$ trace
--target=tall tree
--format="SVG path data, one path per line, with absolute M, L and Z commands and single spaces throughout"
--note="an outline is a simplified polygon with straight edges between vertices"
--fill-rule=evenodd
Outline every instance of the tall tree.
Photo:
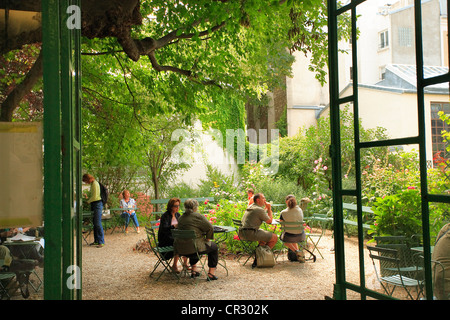
M 311 41 L 325 34 L 323 24 L 314 24 L 313 20 L 327 16 L 322 0 L 303 1 L 285 0 L 264 1 L 244 0 L 188 0 L 184 1 L 162 0 L 82 0 L 82 14 L 81 33 L 88 40 L 82 48 L 85 55 L 114 55 L 123 60 L 127 59 L 143 70 L 141 81 L 146 82 L 155 95 L 168 96 L 171 92 L 166 88 L 178 86 L 185 90 L 177 90 L 178 102 L 170 107 L 179 111 L 196 110 L 196 94 L 201 91 L 210 94 L 217 94 L 211 87 L 232 89 L 244 96 L 257 96 L 265 93 L 275 75 L 289 75 L 289 53 L 285 49 L 313 51 L 314 63 L 322 70 L 326 53 L 322 36 L 319 45 L 312 45 Z M 2 93 L 5 97 L 1 103 L 0 121 L 11 121 L 13 112 L 17 107 L 19 99 L 29 92 L 42 74 L 42 63 L 38 57 L 35 64 L 16 87 L 8 94 Z M 24 45 L 41 42 L 41 30 L 38 28 L 14 37 L 0 37 L 0 54 L 21 49 Z M 40 0 L 8 1 L 8 9 L 40 11 Z M 154 108 L 158 103 L 146 105 Z M 7 7 L 3 1 L 0 8 Z

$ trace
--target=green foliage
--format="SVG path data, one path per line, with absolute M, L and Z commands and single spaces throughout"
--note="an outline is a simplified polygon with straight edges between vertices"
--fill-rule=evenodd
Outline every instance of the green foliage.
M 320 177 L 327 183 L 327 188 L 331 188 L 331 159 L 328 157 L 331 140 L 330 133 L 330 122 L 329 117 L 322 117 L 317 120 L 317 125 L 301 129 L 298 134 L 292 137 L 281 138 L 279 144 L 279 169 L 277 175 L 285 177 L 294 181 L 307 192 L 315 192 L 314 187 L 317 177 L 314 171 L 315 166 L 314 162 L 321 158 L 321 165 L 329 168 Z M 341 136 L 342 170 L 347 177 L 355 175 L 354 139 L 353 115 L 346 106 L 340 113 L 341 123 Z M 360 130 L 360 136 L 362 141 L 381 140 L 387 138 L 384 128 L 368 129 L 364 129 L 361 125 Z M 386 155 L 388 151 L 387 148 L 378 148 L 375 150 L 369 150 L 362 154 L 362 167 L 366 166 L 377 159 Z
M 304 192 L 302 188 L 295 183 L 295 182 L 284 177 L 280 177 L 268 175 L 266 169 L 262 163 L 246 162 L 241 170 L 241 187 L 242 197 L 246 197 L 246 190 L 250 188 L 254 190 L 257 193 L 263 193 L 268 201 L 272 201 L 273 203 L 284 204 L 285 202 L 285 197 L 290 194 L 294 195 L 299 199 L 304 196 Z
M 419 177 L 418 156 L 417 152 L 413 151 L 411 152 L 401 152 L 388 154 L 382 159 L 377 158 L 372 164 L 365 166 L 362 172 L 362 195 L 363 205 L 367 205 L 374 202 L 378 197 L 382 197 L 399 192 L 410 186 L 419 187 L 420 183 Z
M 421 233 L 421 228 L 422 224 L 421 203 L 420 194 L 418 190 L 412 187 L 397 193 L 386 196 L 382 198 L 377 198 L 373 205 L 372 209 L 374 212 L 375 221 L 373 226 L 369 233 L 375 233 L 379 236 L 405 236 L 409 238 L 413 235 Z

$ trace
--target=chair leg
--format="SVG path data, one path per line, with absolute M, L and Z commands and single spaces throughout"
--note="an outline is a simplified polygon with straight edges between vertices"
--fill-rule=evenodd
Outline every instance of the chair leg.
M 322 236 L 319 236 L 317 240 L 318 241 L 315 241 L 313 240 L 311 235 L 310 234 L 307 238 L 307 240 L 309 239 L 313 246 L 313 250 L 311 251 L 312 253 L 317 250 L 318 254 L 319 253 L 322 258 L 323 260 L 324 258 L 318 247 L 319 242 Z

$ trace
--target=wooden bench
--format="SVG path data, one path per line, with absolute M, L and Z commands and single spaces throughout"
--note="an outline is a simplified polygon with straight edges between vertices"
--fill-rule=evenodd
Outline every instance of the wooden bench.
M 194 199 L 198 201 L 199 203 L 199 204 L 203 202 L 203 203 L 207 200 L 210 202 L 214 202 L 214 197 L 200 197 L 198 198 L 181 198 L 181 203 L 183 203 L 188 199 Z M 171 199 L 152 199 L 150 203 L 153 205 L 163 204 L 167 204 L 170 200 Z M 151 215 L 156 215 L 161 216 L 166 211 L 156 211 L 151 213 L 153 214 Z
M 344 220 L 343 218 L 344 227 L 346 228 L 347 234 L 349 237 L 349 232 L 347 226 L 349 225 L 357 227 L 358 226 L 358 222 L 354 220 L 349 219 L 349 216 L 350 212 L 355 212 L 356 214 L 357 208 L 356 204 L 347 203 L 343 203 L 343 209 L 348 211 L 346 215 L 344 212 Z M 372 211 L 370 207 L 364 206 L 362 206 L 362 212 L 368 214 L 373 215 L 374 212 Z M 362 225 L 364 232 L 368 231 L 371 227 L 371 225 L 364 223 Z

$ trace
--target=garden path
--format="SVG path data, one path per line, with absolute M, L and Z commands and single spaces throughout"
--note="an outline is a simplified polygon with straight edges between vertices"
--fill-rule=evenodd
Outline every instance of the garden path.
M 186 279 L 178 283 L 171 275 L 165 275 L 157 282 L 149 276 L 156 259 L 153 255 L 136 251 L 135 246 L 138 241 L 146 238 L 145 233 L 138 234 L 133 231 L 127 234 L 117 233 L 110 235 L 108 231 L 105 236 L 106 245 L 102 248 L 83 246 L 83 300 L 92 300 L 210 300 L 322 300 L 333 295 L 333 285 L 335 281 L 335 266 L 333 246 L 335 245 L 330 231 L 321 239 L 319 247 L 325 259 L 318 256 L 316 263 L 309 262 L 302 264 L 288 261 L 285 255 L 279 258 L 274 268 L 252 269 L 249 263 L 245 266 L 230 257 L 226 260 L 229 273 L 227 277 L 224 270 L 219 267 L 216 273 L 220 280 L 211 282 L 199 281 L 196 286 Z M 358 250 L 355 239 L 345 238 L 346 253 L 347 281 L 354 283 L 359 283 Z M 372 264 L 366 256 L 367 287 L 376 286 Z M 349 291 L 347 299 L 359 299 L 359 295 Z

